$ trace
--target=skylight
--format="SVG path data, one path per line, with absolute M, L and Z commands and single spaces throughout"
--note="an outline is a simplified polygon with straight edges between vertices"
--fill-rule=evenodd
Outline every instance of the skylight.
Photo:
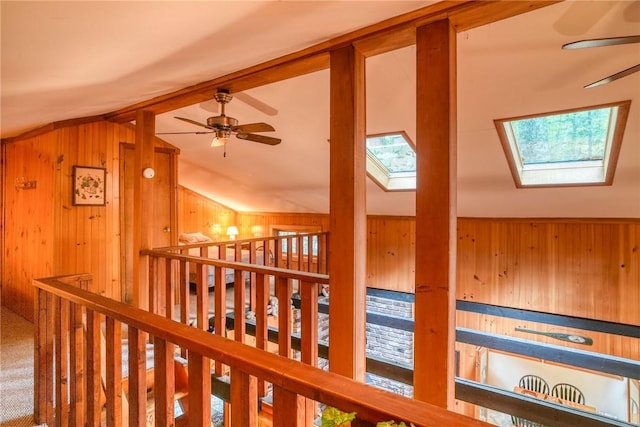
M 563 186 L 578 185 L 611 185 L 630 105 L 630 101 L 538 115 L 497 120 L 495 124 L 517 187 Z
M 392 133 L 367 136 L 366 142 L 367 154 L 367 172 L 369 176 L 386 191 L 398 191 L 415 190 L 416 186 L 416 156 L 414 146 L 404 131 Z

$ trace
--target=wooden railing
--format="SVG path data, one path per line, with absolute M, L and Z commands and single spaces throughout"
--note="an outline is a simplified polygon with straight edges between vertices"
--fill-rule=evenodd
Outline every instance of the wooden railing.
M 216 369 L 223 364 L 229 367 L 231 379 L 231 426 L 257 426 L 258 403 L 256 390 L 258 380 L 273 384 L 273 425 L 279 427 L 309 425 L 307 409 L 319 402 L 345 411 L 357 413 L 358 425 L 370 425 L 379 421 L 393 419 L 413 423 L 417 426 L 479 426 L 488 424 L 430 405 L 399 396 L 302 363 L 242 344 L 168 318 L 87 291 L 91 278 L 85 275 L 34 280 L 37 308 L 35 347 L 35 422 L 52 425 L 101 425 L 103 402 L 107 402 L 104 417 L 108 426 L 133 425 L 143 426 L 146 422 L 147 390 L 146 342 L 153 341 L 153 395 L 155 423 L 160 426 L 176 425 L 173 403 L 176 391 L 176 382 L 174 357 L 179 349 L 185 350 L 188 376 L 188 425 L 201 427 L 211 423 L 211 378 L 213 360 Z M 128 339 L 128 373 L 126 393 L 129 410 L 123 415 L 122 338 L 125 334 Z M 178 263 L 187 262 L 184 255 L 175 255 Z M 265 271 L 256 271 L 256 275 L 265 276 Z

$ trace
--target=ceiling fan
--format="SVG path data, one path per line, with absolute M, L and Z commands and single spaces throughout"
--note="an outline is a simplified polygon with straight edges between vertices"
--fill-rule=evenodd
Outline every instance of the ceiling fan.
M 624 44 L 639 43 L 640 41 L 640 35 L 633 35 L 629 36 L 613 37 L 608 38 L 588 39 L 574 42 L 563 45 L 561 49 L 574 49 L 596 47 L 601 47 Z M 603 85 L 611 82 L 634 73 L 640 71 L 640 64 L 636 65 L 584 86 L 586 88 L 591 88 Z
M 207 118 L 207 124 L 201 123 L 191 119 L 179 117 L 174 118 L 211 130 L 202 132 L 183 132 L 163 133 L 168 134 L 186 133 L 197 134 L 213 133 L 214 137 L 210 146 L 225 146 L 233 132 L 237 138 L 269 145 L 276 145 L 281 143 L 281 139 L 262 135 L 255 134 L 254 132 L 268 132 L 276 130 L 270 125 L 262 122 L 246 124 L 238 124 L 238 120 L 225 114 L 225 105 L 231 101 L 233 97 L 228 90 L 221 89 L 214 95 L 214 99 L 220 104 L 220 115 Z

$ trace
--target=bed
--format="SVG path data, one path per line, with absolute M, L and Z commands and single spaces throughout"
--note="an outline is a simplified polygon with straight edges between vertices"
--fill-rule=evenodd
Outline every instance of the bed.
M 179 236 L 179 244 L 209 243 L 214 241 L 202 233 L 184 233 Z M 225 284 L 233 284 L 235 280 L 235 269 L 224 268 L 224 280 Z M 235 247 L 232 245 L 226 247 L 226 255 L 225 260 L 230 261 L 236 261 Z M 244 247 L 241 251 L 241 259 L 236 262 L 250 263 L 250 250 Z M 208 288 L 214 287 L 214 272 L 216 267 L 208 266 Z M 260 265 L 264 265 L 264 252 L 261 247 L 256 250 L 256 259 L 255 264 Z M 196 282 L 196 276 L 195 265 L 189 265 L 189 281 L 193 286 Z M 188 254 L 192 256 L 200 256 L 200 247 L 194 247 L 188 249 Z M 211 247 L 209 257 L 213 259 L 218 259 L 217 255 L 218 251 L 216 247 Z

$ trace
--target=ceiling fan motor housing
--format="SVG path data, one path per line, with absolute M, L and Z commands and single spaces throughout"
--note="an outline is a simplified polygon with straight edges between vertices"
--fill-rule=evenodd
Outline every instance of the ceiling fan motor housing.
M 220 128 L 225 129 L 230 129 L 238 124 L 238 120 L 232 117 L 223 115 L 219 116 L 215 116 L 207 118 L 207 126 L 211 128 L 220 129 Z

